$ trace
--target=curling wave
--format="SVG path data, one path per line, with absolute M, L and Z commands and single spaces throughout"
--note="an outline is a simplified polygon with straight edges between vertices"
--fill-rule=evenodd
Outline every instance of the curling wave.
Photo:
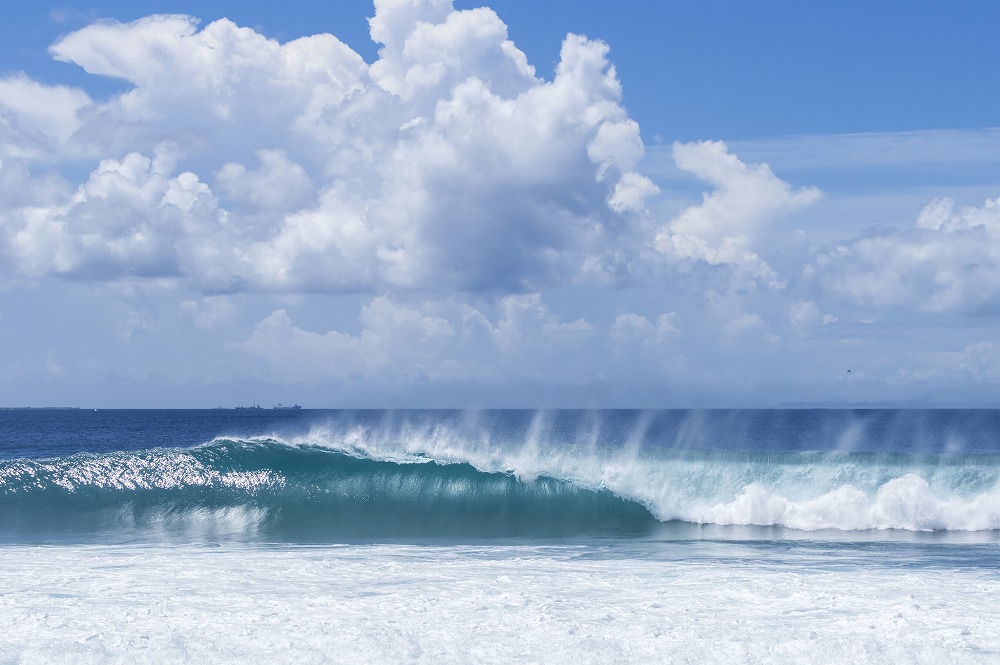
M 977 531 L 1000 530 L 1000 457 L 986 455 L 819 452 L 762 452 L 620 447 L 613 450 L 526 444 L 519 447 L 464 443 L 445 435 L 381 439 L 343 432 L 315 431 L 300 439 L 220 439 L 196 448 L 148 450 L 0 461 L 0 538 L 9 541 L 70 538 L 103 540 L 195 539 L 267 542 L 332 542 L 363 539 L 541 537 L 648 534 L 663 522 L 846 530 Z

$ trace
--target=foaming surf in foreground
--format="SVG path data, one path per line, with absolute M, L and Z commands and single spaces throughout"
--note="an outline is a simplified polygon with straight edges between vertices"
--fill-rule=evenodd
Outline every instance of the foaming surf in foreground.
M 993 454 L 997 412 L 697 411 L 637 412 L 630 411 L 478 412 L 316 412 L 303 416 L 245 417 L 242 421 L 209 412 L 176 412 L 213 421 L 197 432 L 219 429 L 221 433 L 196 446 L 144 448 L 133 427 L 128 449 L 0 459 L 0 538 L 8 542 L 156 542 L 160 541 L 341 542 L 447 538 L 461 542 L 486 538 L 653 537 L 667 533 L 691 534 L 693 526 L 781 527 L 802 532 L 961 533 L 1000 534 L 1000 455 Z

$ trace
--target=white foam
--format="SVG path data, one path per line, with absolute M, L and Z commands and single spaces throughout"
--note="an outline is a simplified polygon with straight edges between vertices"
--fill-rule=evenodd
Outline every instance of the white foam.
M 883 567 L 877 554 L 857 565 L 818 565 L 814 557 L 772 564 L 762 557 L 661 559 L 588 557 L 585 548 L 347 546 L 310 548 L 0 547 L 0 662 L 37 663 L 173 662 L 430 663 L 504 662 L 727 663 L 788 662 L 913 663 L 992 662 L 1000 649 L 1000 577 L 994 569 Z
M 811 499 L 799 502 L 791 501 L 758 485 L 747 486 L 732 502 L 696 509 L 689 515 L 690 521 L 728 525 L 776 525 L 805 530 L 829 529 L 852 530 L 885 529 L 902 529 L 916 531 L 950 530 L 973 531 L 1000 529 L 1000 494 L 984 493 L 970 499 L 936 497 L 925 479 L 911 474 L 886 482 L 872 498 L 853 486 L 846 485 Z

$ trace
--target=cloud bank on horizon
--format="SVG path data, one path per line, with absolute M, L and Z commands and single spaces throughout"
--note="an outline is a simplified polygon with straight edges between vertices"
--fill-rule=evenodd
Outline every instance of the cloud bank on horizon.
M 700 199 L 683 198 L 671 208 L 662 182 L 643 172 L 645 146 L 630 114 L 606 43 L 568 34 L 551 79 L 540 76 L 492 9 L 455 10 L 450 0 L 376 0 L 370 36 L 381 48 L 371 64 L 333 35 L 319 34 L 281 43 L 223 18 L 202 26 L 193 16 L 153 15 L 128 24 L 105 19 L 64 36 L 49 48 L 54 59 L 127 83 L 125 91 L 101 100 L 79 88 L 42 83 L 20 73 L 0 79 L 0 280 L 7 291 L 25 291 L 40 283 L 83 284 L 107 297 L 159 302 L 153 309 L 175 309 L 195 329 L 224 331 L 213 347 L 231 359 L 213 372 L 252 372 L 262 383 L 365 386 L 405 402 L 434 387 L 439 402 L 460 402 L 471 386 L 490 386 L 478 399 L 508 402 L 528 385 L 544 390 L 564 388 L 577 403 L 651 402 L 657 392 L 750 402 L 761 388 L 773 399 L 836 399 L 916 398 L 933 391 L 967 400 L 969 390 L 1000 383 L 996 335 L 972 325 L 950 337 L 922 338 L 918 326 L 940 327 L 965 317 L 995 317 L 1000 303 L 1000 197 L 972 207 L 933 197 L 907 228 L 879 227 L 835 242 L 818 242 L 809 236 L 808 213 L 825 196 L 816 186 L 787 183 L 766 164 L 745 162 L 719 140 L 672 145 L 674 169 L 705 189 Z M 357 324 L 317 330 L 297 323 L 288 300 L 364 297 Z M 270 313 L 239 323 L 251 303 L 271 303 Z M 866 365 L 843 386 L 843 369 L 859 359 Z M 155 339 L 156 322 L 132 325 Z M 197 383 L 197 372 L 171 380 Z

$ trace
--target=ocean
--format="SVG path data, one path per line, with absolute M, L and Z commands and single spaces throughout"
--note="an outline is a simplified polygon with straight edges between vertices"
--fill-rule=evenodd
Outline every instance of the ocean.
M 879 409 L 446 411 L 16 409 L 0 411 L 0 663 L 212 662 L 393 663 L 523 662 L 528 663 L 957 663 L 1000 662 L 1000 410 Z

